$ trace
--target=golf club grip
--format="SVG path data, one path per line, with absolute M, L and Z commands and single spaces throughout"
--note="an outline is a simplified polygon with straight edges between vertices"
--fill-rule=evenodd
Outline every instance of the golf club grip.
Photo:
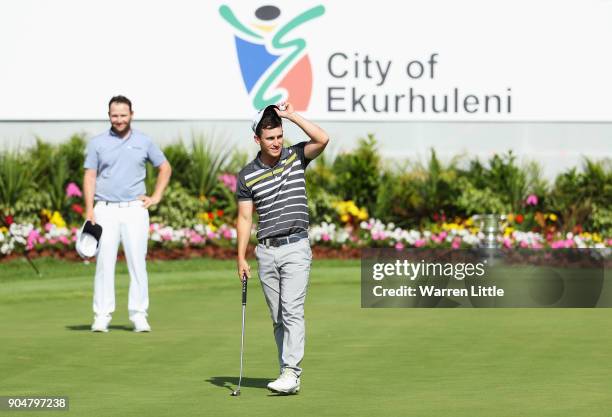
M 246 275 L 243 276 L 242 285 L 242 305 L 246 305 L 247 297 L 247 286 L 248 280 L 246 276 Z

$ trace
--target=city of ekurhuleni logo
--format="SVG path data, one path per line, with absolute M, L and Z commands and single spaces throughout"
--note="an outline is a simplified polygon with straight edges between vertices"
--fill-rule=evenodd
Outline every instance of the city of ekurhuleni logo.
M 258 109 L 283 101 L 290 100 L 297 111 L 305 111 L 308 107 L 312 89 L 312 70 L 310 60 L 306 50 L 306 42 L 302 38 L 291 36 L 291 32 L 299 26 L 324 14 L 325 8 L 320 5 L 305 11 L 282 25 L 277 23 L 282 12 L 278 7 L 269 5 L 259 7 L 254 12 L 254 20 L 248 23 L 241 22 L 227 5 L 222 5 L 219 9 L 220 16 L 235 29 L 235 45 L 243 81 L 254 108 Z

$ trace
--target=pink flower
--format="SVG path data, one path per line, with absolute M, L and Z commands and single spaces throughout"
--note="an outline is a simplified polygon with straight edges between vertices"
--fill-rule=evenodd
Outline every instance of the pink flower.
M 328 241 L 330 240 L 330 236 L 326 233 L 324 233 L 321 238 L 322 238 L 323 241 Z
M 73 182 L 72 182 L 67 185 L 66 190 L 66 196 L 69 197 L 82 197 L 82 193 L 78 185 Z
M 461 239 L 458 237 L 457 237 L 453 239 L 451 246 L 454 249 L 459 249 L 461 245 Z
M 232 237 L 232 231 L 229 229 L 225 229 L 223 232 L 223 237 L 226 239 L 231 239 Z
M 33 248 L 36 243 L 40 238 L 40 236 L 39 232 L 35 229 L 33 229 L 29 234 L 27 238 L 27 242 L 26 249 L 29 250 Z
M 529 205 L 536 206 L 538 203 L 538 197 L 534 194 L 532 194 L 528 196 L 526 200 L 526 204 Z
M 563 248 L 565 245 L 565 241 L 561 240 L 559 241 L 555 241 L 551 243 L 551 248 L 556 249 Z
M 423 247 L 426 243 L 427 242 L 423 239 L 419 239 L 415 241 L 414 246 L 418 248 L 421 247 Z
M 236 192 L 237 184 L 237 179 L 236 175 L 234 175 L 226 173 L 219 176 L 218 179 L 229 189 L 233 192 Z
M 397 250 L 401 250 L 404 249 L 404 245 L 400 242 L 397 242 L 395 245 L 395 249 Z
M 59 240 L 62 244 L 67 245 L 70 243 L 70 242 L 66 236 L 63 235 L 59 237 Z
M 440 239 L 441 240 L 445 239 L 447 237 L 448 233 L 445 231 L 441 231 L 439 235 Z
M 51 223 L 46 223 L 48 224 L 45 224 L 44 228 L 46 232 L 50 232 L 53 226 Z
M 507 238 L 504 238 L 503 241 L 503 246 L 509 249 L 512 248 L 512 243 L 511 239 Z
M 528 248 L 529 245 L 528 244 L 526 241 L 521 241 L 520 243 L 520 247 L 523 248 Z
M 203 242 L 204 240 L 204 238 L 198 234 L 197 233 L 193 233 L 190 238 L 190 243 L 194 244 L 198 244 Z

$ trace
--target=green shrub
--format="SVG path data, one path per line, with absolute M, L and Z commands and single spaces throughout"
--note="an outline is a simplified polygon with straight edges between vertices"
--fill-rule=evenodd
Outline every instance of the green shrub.
M 226 164 L 224 166 L 224 170 L 229 173 L 237 175 L 242 168 L 249 162 L 249 155 L 247 151 L 242 151 L 238 148 L 234 148 L 229 157 Z
M 37 189 L 29 188 L 22 193 L 19 198 L 14 207 L 15 209 L 15 222 L 20 223 L 30 223 L 37 226 L 40 226 L 41 210 L 51 206 L 50 195 Z M 63 211 L 62 214 L 65 215 L 67 211 Z
M 185 176 L 186 183 L 184 185 L 192 194 L 198 197 L 209 197 L 215 189 L 220 186 L 218 178 L 223 171 L 224 166 L 228 159 L 231 153 L 231 148 L 224 148 L 222 143 L 210 140 L 204 136 L 197 136 L 192 141 L 190 156 L 192 160 L 188 171 Z
M 171 166 L 173 171 L 171 181 L 173 182 L 177 182 L 184 187 L 188 187 L 188 177 L 191 166 L 191 157 L 188 150 L 181 139 L 179 142 L 165 146 L 163 152 Z M 152 192 L 155 184 L 153 181 L 151 191 Z M 155 172 L 151 170 L 150 172 Z
M 31 164 L 26 155 L 21 154 L 17 151 L 6 151 L 0 154 L 0 210 L 6 215 L 17 215 L 16 206 L 22 195 L 35 187 Z
M 386 223 L 392 222 L 401 227 L 413 227 L 418 225 L 421 220 L 419 213 L 423 204 L 423 198 L 418 189 L 417 180 L 413 172 L 398 172 L 398 169 L 388 169 L 382 174 L 376 201 L 376 207 L 372 215 Z
M 334 193 L 342 200 L 352 200 L 360 207 L 365 207 L 371 214 L 375 209 L 377 194 L 379 189 L 381 165 L 380 156 L 376 148 L 376 141 L 373 135 L 368 135 L 368 139 L 360 139 L 358 146 L 354 151 L 338 155 L 335 160 L 332 167 L 335 178 L 335 183 L 332 189 Z
M 486 167 L 477 159 L 470 160 L 468 169 L 459 171 L 458 192 L 457 207 L 459 212 L 466 215 L 488 213 L 495 213 L 499 214 L 516 213 L 523 211 L 526 197 L 530 194 L 536 194 L 542 201 L 547 192 L 547 182 L 542 178 L 540 166 L 535 162 L 531 162 L 518 166 L 514 153 L 510 152 L 501 155 L 495 154 L 488 162 Z
M 565 231 L 570 231 L 579 225 L 586 229 L 594 227 L 610 230 L 610 217 L 609 208 L 612 204 L 612 171 L 609 159 L 597 162 L 585 159 L 582 172 L 580 172 L 575 168 L 570 169 L 558 175 L 556 179 L 548 200 L 548 209 L 559 214 Z
M 455 214 L 456 180 L 457 177 L 456 160 L 453 160 L 446 166 L 441 163 L 437 157 L 436 152 L 432 149 L 428 164 L 417 168 L 414 173 L 416 190 L 421 199 L 419 205 L 414 207 L 415 213 L 419 218 L 426 218 L 433 213 L 441 212 L 451 216 Z
M 606 236 L 612 236 L 612 210 L 610 207 L 610 205 L 603 207 L 596 203 L 592 206 L 592 213 L 590 222 L 593 228 L 589 227 L 589 230 L 596 230 L 605 235 Z
M 151 223 L 159 223 L 171 226 L 174 228 L 191 227 L 200 222 L 198 216 L 202 209 L 202 202 L 186 190 L 178 183 L 169 184 L 162 201 L 159 205 L 153 207 L 150 212 L 150 219 Z
M 84 134 L 75 134 L 66 142 L 59 144 L 57 152 L 65 158 L 67 166 L 69 182 L 75 182 L 81 189 L 84 172 L 84 167 L 83 169 L 86 149 L 86 143 Z
M 48 172 L 43 176 L 39 176 L 39 182 L 45 186 L 43 188 L 50 197 L 50 207 L 46 207 L 52 210 L 63 211 L 67 205 L 67 200 L 65 188 L 70 181 L 68 159 L 57 151 L 48 157 L 49 165 Z
M 311 163 L 305 173 L 309 209 L 311 217 L 321 222 L 323 221 L 330 222 L 337 217 L 333 204 L 339 200 L 338 196 L 331 191 L 335 186 L 336 179 L 329 156 L 323 153 Z
M 511 206 L 503 201 L 496 192 L 487 187 L 478 188 L 466 178 L 464 177 L 458 179 L 458 186 L 461 191 L 456 201 L 457 206 L 459 210 L 469 216 L 476 214 L 508 214 L 511 210 Z

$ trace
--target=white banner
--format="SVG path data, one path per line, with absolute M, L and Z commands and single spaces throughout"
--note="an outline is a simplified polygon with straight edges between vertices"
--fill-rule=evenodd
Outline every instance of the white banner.
M 256 108 L 289 98 L 308 117 L 320 120 L 543 121 L 612 121 L 609 99 L 612 95 L 612 0 L 540 1 L 455 1 L 451 0 L 351 2 L 279 1 L 268 7 L 268 2 L 180 0 L 149 1 L 101 0 L 22 0 L 5 4 L 0 15 L 0 92 L 0 120 L 23 120 L 103 119 L 109 98 L 121 93 L 133 100 L 136 116 L 141 119 L 248 119 Z

